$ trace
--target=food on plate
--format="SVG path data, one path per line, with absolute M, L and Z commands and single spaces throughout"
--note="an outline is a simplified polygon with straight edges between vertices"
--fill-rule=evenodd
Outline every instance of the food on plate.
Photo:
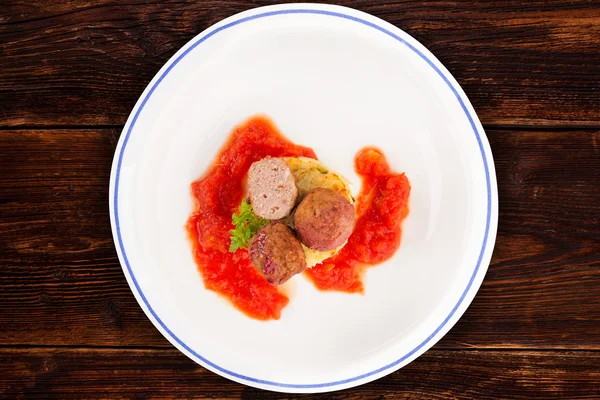
M 253 163 L 248 171 L 248 199 L 244 199 L 242 203 L 250 202 L 253 213 L 258 218 L 263 219 L 265 225 L 267 219 L 280 219 L 296 232 L 300 233 L 295 226 L 295 218 L 296 206 L 303 203 L 305 198 L 312 197 L 307 194 L 314 190 L 322 190 L 329 191 L 347 205 L 346 211 L 354 218 L 353 198 L 348 180 L 337 174 L 317 160 L 306 157 L 266 157 Z M 300 222 L 306 227 L 308 241 L 302 240 L 302 236 L 298 236 L 302 244 L 306 258 L 307 267 L 311 268 L 337 253 L 352 231 L 352 226 L 348 226 L 342 238 L 331 245 L 327 243 L 328 239 L 324 237 L 315 245 L 311 241 L 309 219 L 301 217 Z M 232 249 L 245 248 L 248 240 L 257 231 L 247 232 L 252 224 L 245 225 L 240 223 L 234 213 L 233 222 L 236 227 L 232 231 Z M 329 228 L 335 230 L 336 220 L 324 213 L 322 217 L 329 218 L 330 222 L 324 221 L 325 225 L 335 224 Z M 277 209 L 278 215 L 272 214 L 273 209 Z M 316 233 L 311 236 L 316 239 L 320 235 Z M 308 205 L 315 202 L 309 200 Z M 240 211 L 245 206 L 241 204 Z M 239 241 L 242 236 L 244 241 Z M 282 209 L 286 210 L 279 214 Z M 281 281 L 277 284 L 285 283 Z
M 299 201 L 311 190 L 317 188 L 326 188 L 331 189 L 339 193 L 354 204 L 355 200 L 352 195 L 349 181 L 326 166 L 318 160 L 306 157 L 283 157 L 290 168 L 294 176 L 299 193 Z
M 195 208 L 186 225 L 197 265 L 206 288 L 228 298 L 234 306 L 252 318 L 263 320 L 279 319 L 290 298 L 278 286 L 301 272 L 319 289 L 358 293 L 364 293 L 363 278 L 365 269 L 389 259 L 400 246 L 402 220 L 407 216 L 410 185 L 405 175 L 392 170 L 382 152 L 374 148 L 366 148 L 358 152 L 354 160 L 355 170 L 362 179 L 362 187 L 357 198 L 353 198 L 349 181 L 321 163 L 312 149 L 295 144 L 283 137 L 266 117 L 253 117 L 233 130 L 229 138 L 205 174 L 190 185 Z
M 253 209 L 254 213 L 260 217 L 271 220 L 276 220 L 288 216 L 295 205 L 298 197 L 298 189 L 296 186 L 294 177 L 287 163 L 282 159 L 269 156 L 253 163 L 248 172 L 248 193 Z
M 232 214 L 232 221 L 234 228 L 230 230 L 231 236 L 231 240 L 229 248 L 229 252 L 235 252 L 239 249 L 247 249 L 251 238 L 257 233 L 259 229 L 268 224 L 269 220 L 258 216 L 254 213 L 252 206 L 245 198 L 241 204 L 237 213 Z
M 294 226 L 301 242 L 309 248 L 321 251 L 326 251 L 336 249 L 345 243 L 353 231 L 356 218 L 354 207 L 348 200 L 334 190 L 326 188 L 315 188 L 309 192 L 299 204 L 294 215 Z
M 298 201 L 301 201 L 307 193 L 316 188 L 327 188 L 335 191 L 340 194 L 352 204 L 356 202 L 352 194 L 349 181 L 342 176 L 333 171 L 318 160 L 308 157 L 300 156 L 298 157 L 283 157 L 290 168 L 295 179 L 296 185 L 299 191 L 299 196 Z M 307 261 L 307 268 L 311 268 L 329 258 L 338 252 L 340 248 L 324 251 L 313 249 L 303 244 L 304 249 Z M 293 217 L 285 221 L 293 228 Z
M 303 272 L 306 267 L 306 258 L 300 242 L 287 225 L 279 221 L 273 221 L 258 230 L 256 234 L 250 241 L 248 251 L 251 261 L 265 277 L 270 284 L 277 285 L 282 284 L 294 275 Z
M 232 221 L 235 226 L 231 231 L 232 237 L 230 251 L 248 247 L 252 262 L 271 284 L 278 285 L 283 284 L 294 275 L 303 271 L 307 267 L 312 267 L 335 254 L 345 243 L 352 231 L 355 220 L 354 208 L 348 197 L 352 199 L 347 181 L 331 171 L 320 162 L 306 158 L 287 157 L 279 158 L 269 156 L 251 164 L 248 173 L 248 195 L 242 201 L 239 214 L 233 214 Z M 302 251 L 302 267 L 298 262 L 288 266 L 279 262 L 271 265 L 265 270 L 265 260 L 261 257 L 252 256 L 257 246 L 247 247 L 253 235 L 258 235 L 258 228 L 265 232 L 270 232 L 274 226 L 261 227 L 269 220 L 281 220 L 280 231 L 283 235 L 283 226 L 291 228 L 287 230 L 297 244 L 296 248 Z M 298 205 L 297 200 L 300 191 L 298 185 L 302 188 L 302 199 Z M 263 233 L 261 242 L 266 244 Z M 273 257 L 267 257 L 267 262 Z
M 325 290 L 333 290 L 354 293 L 364 291 L 362 277 L 367 267 L 376 265 L 392 257 L 399 247 L 402 234 L 401 224 L 408 214 L 408 203 L 411 187 L 408 179 L 404 173 L 397 173 L 392 170 L 382 152 L 374 148 L 364 148 L 358 152 L 355 158 L 355 170 L 362 178 L 362 188 L 357 198 L 356 207 L 357 218 L 354 230 L 345 245 L 337 254 L 305 272 L 318 289 Z

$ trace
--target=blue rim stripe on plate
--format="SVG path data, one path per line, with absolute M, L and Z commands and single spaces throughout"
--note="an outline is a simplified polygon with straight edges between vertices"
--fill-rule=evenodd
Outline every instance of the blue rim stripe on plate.
M 200 38 L 172 62 L 155 83 L 145 97 L 135 114 L 128 129 L 119 155 L 116 174 L 114 200 L 114 210 L 117 235 L 120 249 L 127 268 L 135 287 L 149 311 L 160 325 L 177 343 L 204 363 L 226 374 L 239 379 L 264 385 L 268 385 L 276 387 L 305 389 L 330 387 L 344 384 L 360 380 L 387 370 L 403 362 L 421 349 L 448 323 L 464 300 L 476 277 L 487 245 L 491 216 L 491 188 L 488 164 L 483 144 L 475 123 L 460 95 L 453 85 L 437 66 L 424 54 L 412 45 L 394 33 L 373 23 L 360 18 L 337 12 L 313 9 L 291 9 L 267 12 L 242 18 L 219 27 Z M 189 53 L 196 47 L 216 34 L 229 28 L 249 21 L 282 14 L 317 14 L 346 19 L 371 27 L 395 39 L 413 51 L 429 64 L 451 89 L 466 115 L 475 134 L 483 160 L 486 178 L 487 192 L 487 208 L 486 227 L 482 245 L 475 269 L 466 287 L 457 303 L 441 324 L 422 342 L 412 350 L 397 360 L 373 371 L 351 378 L 327 383 L 313 384 L 288 384 L 253 378 L 226 369 L 206 359 L 187 345 L 170 330 L 155 312 L 149 303 L 137 281 L 127 258 L 120 231 L 118 208 L 118 197 L 120 170 L 124 153 L 129 137 L 138 118 L 145 105 L 157 87 L 172 69 Z

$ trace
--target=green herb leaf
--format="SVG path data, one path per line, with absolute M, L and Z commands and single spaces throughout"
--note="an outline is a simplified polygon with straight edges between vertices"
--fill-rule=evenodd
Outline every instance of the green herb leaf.
M 259 229 L 268 224 L 268 220 L 257 216 L 253 211 L 251 204 L 244 198 L 237 213 L 232 214 L 232 222 L 236 228 L 230 230 L 231 236 L 230 252 L 234 252 L 238 250 L 247 248 L 250 240 L 256 234 Z

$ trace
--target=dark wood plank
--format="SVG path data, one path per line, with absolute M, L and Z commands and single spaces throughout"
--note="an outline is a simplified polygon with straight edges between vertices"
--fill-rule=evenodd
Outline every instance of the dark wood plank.
M 116 130 L 85 131 L 0 131 L 0 242 L 0 343 L 91 344 L 122 345 L 143 343 L 166 345 L 166 341 L 145 317 L 129 290 L 117 258 L 111 234 L 108 207 L 108 188 L 111 164 L 118 134 Z
M 223 18 L 252 7 L 274 3 L 268 0 L 227 0 L 213 1 L 179 0 L 125 1 L 101 0 L 92 2 L 36 0 L 14 0 L 0 8 L 0 126 L 119 125 L 124 123 L 137 98 L 154 75 L 175 51 L 198 33 Z M 600 3 L 589 0 L 526 2 L 515 0 L 501 2 L 479 1 L 392 1 L 346 0 L 337 3 L 372 13 L 407 31 L 429 48 L 449 69 L 461 84 L 472 101 L 484 124 L 600 125 L 600 79 Z
M 175 350 L 75 349 L 59 349 L 0 349 L 0 393 L 4 394 L 3 398 L 27 399 L 138 398 L 148 399 L 163 398 L 207 398 L 259 400 L 304 398 L 319 399 L 396 399 L 400 398 L 429 399 L 459 398 L 464 399 L 495 399 L 499 398 L 522 399 L 534 398 L 547 399 L 595 399 L 600 391 L 600 354 L 593 352 L 463 351 L 431 350 L 401 370 L 376 381 L 351 390 L 320 395 L 290 395 L 268 392 L 243 386 L 230 381 L 200 367 Z
M 526 132 L 488 131 L 495 162 L 498 182 L 500 210 L 498 236 L 491 265 L 480 292 L 461 320 L 439 345 L 453 347 L 458 343 L 468 346 L 515 347 L 526 346 L 561 348 L 600 348 L 600 235 L 600 132 L 569 131 L 552 133 L 532 131 Z
M 154 329 L 137 304 L 127 285 L 116 257 L 110 231 L 107 200 L 109 171 L 118 132 L 113 130 L 0 131 L 0 318 L 0 343 L 7 345 L 101 345 L 168 346 L 166 340 Z M 600 349 L 600 239 L 600 131 L 571 131 L 557 132 L 500 130 L 488 132 L 495 157 L 500 192 L 500 223 L 497 243 L 491 266 L 479 294 L 461 321 L 436 347 L 450 349 L 467 347 L 512 348 Z

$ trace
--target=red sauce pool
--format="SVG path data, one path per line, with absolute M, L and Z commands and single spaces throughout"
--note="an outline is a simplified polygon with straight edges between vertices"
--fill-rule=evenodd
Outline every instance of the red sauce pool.
M 262 320 L 279 319 L 281 311 L 290 300 L 275 287 L 270 285 L 253 266 L 246 250 L 229 253 L 231 222 L 231 215 L 236 212 L 242 199 L 244 178 L 251 164 L 265 157 L 302 156 L 317 159 L 313 149 L 297 145 L 284 138 L 268 119 L 255 116 L 235 129 L 205 175 L 191 184 L 191 191 L 197 206 L 187 223 L 187 229 L 193 245 L 194 256 L 206 288 L 225 296 L 239 309 L 251 317 Z M 355 158 L 356 169 L 363 179 L 363 186 L 357 201 L 357 225 L 347 244 L 340 253 L 306 272 L 310 278 L 319 289 L 352 292 L 363 292 L 361 277 L 365 267 L 379 263 L 391 257 L 400 245 L 401 230 L 400 223 L 408 212 L 407 203 L 410 187 L 406 176 L 391 171 L 382 153 L 375 149 L 363 149 Z
M 348 292 L 363 292 L 362 276 L 366 267 L 378 264 L 390 258 L 400 246 L 401 234 L 401 223 L 408 213 L 408 199 L 410 192 L 410 184 L 405 175 L 391 171 L 383 152 L 374 148 L 365 148 L 355 156 L 355 169 L 362 178 L 362 187 L 356 203 L 357 219 L 355 228 L 347 243 L 338 254 L 305 272 L 320 290 L 332 290 Z

